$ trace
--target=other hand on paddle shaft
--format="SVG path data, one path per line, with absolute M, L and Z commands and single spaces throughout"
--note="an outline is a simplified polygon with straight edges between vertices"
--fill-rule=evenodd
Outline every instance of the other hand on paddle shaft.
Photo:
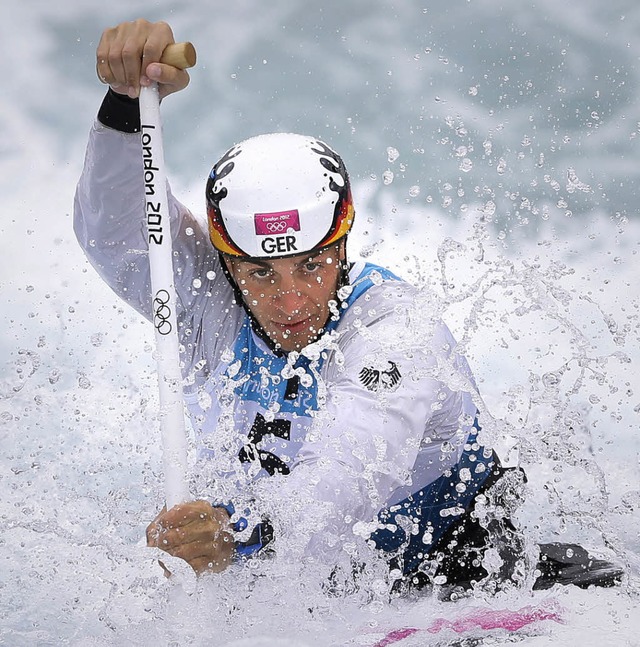
M 200 500 L 175 506 L 169 510 L 163 509 L 153 522 L 147 527 L 147 546 L 158 548 L 173 556 L 183 559 L 199 574 L 223 571 L 232 563 L 235 549 L 234 540 L 228 512 L 223 508 L 211 506 L 208 502 Z M 161 564 L 167 574 L 170 574 L 165 566 Z

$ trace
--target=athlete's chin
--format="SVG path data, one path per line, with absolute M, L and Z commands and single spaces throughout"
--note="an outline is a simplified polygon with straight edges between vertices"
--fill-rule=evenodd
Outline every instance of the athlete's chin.
M 286 352 L 296 351 L 299 352 L 304 348 L 315 341 L 318 337 L 315 335 L 291 335 L 286 337 L 282 336 L 276 342 L 281 349 Z
M 296 351 L 299 352 L 304 348 L 317 340 L 320 334 L 320 331 L 314 329 L 313 331 L 307 330 L 294 333 L 281 333 L 279 332 L 270 336 L 273 342 L 282 350 L 286 352 Z

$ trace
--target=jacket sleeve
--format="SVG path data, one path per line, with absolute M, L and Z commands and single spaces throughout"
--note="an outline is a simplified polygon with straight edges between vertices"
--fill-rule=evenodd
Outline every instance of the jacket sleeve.
M 90 133 L 84 168 L 77 187 L 74 206 L 74 230 L 80 244 L 93 267 L 114 292 L 145 317 L 151 320 L 150 273 L 146 235 L 142 156 L 140 134 L 119 132 L 96 121 Z M 218 257 L 200 225 L 192 214 L 167 191 L 171 225 L 174 273 L 177 297 L 177 314 L 182 343 L 193 354 L 199 345 L 186 336 L 200 334 L 195 323 L 203 320 L 205 313 L 211 311 L 219 316 L 209 316 L 210 327 L 228 328 L 233 314 L 233 293 L 221 270 Z M 187 360 L 187 369 L 197 358 L 191 355 Z

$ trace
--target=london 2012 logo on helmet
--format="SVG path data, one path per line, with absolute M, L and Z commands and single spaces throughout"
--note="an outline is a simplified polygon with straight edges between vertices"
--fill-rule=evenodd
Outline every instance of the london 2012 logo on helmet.
M 293 231 L 300 231 L 300 222 L 298 209 L 289 211 L 268 213 L 258 213 L 254 214 L 255 231 L 257 235 L 274 236 L 272 235 L 282 234 Z
M 260 245 L 263 252 L 268 255 L 281 254 L 294 254 L 299 252 L 297 239 L 294 232 L 300 232 L 300 221 L 298 209 L 288 211 L 267 213 L 258 213 L 254 214 L 254 220 L 256 235 L 263 236 Z

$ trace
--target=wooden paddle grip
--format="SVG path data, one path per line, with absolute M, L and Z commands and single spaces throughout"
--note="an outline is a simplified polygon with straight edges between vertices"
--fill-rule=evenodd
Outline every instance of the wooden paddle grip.
M 196 52 L 192 43 L 188 42 L 169 44 L 164 50 L 160 61 L 161 63 L 170 65 L 179 69 L 185 69 L 195 66 L 196 62 Z

